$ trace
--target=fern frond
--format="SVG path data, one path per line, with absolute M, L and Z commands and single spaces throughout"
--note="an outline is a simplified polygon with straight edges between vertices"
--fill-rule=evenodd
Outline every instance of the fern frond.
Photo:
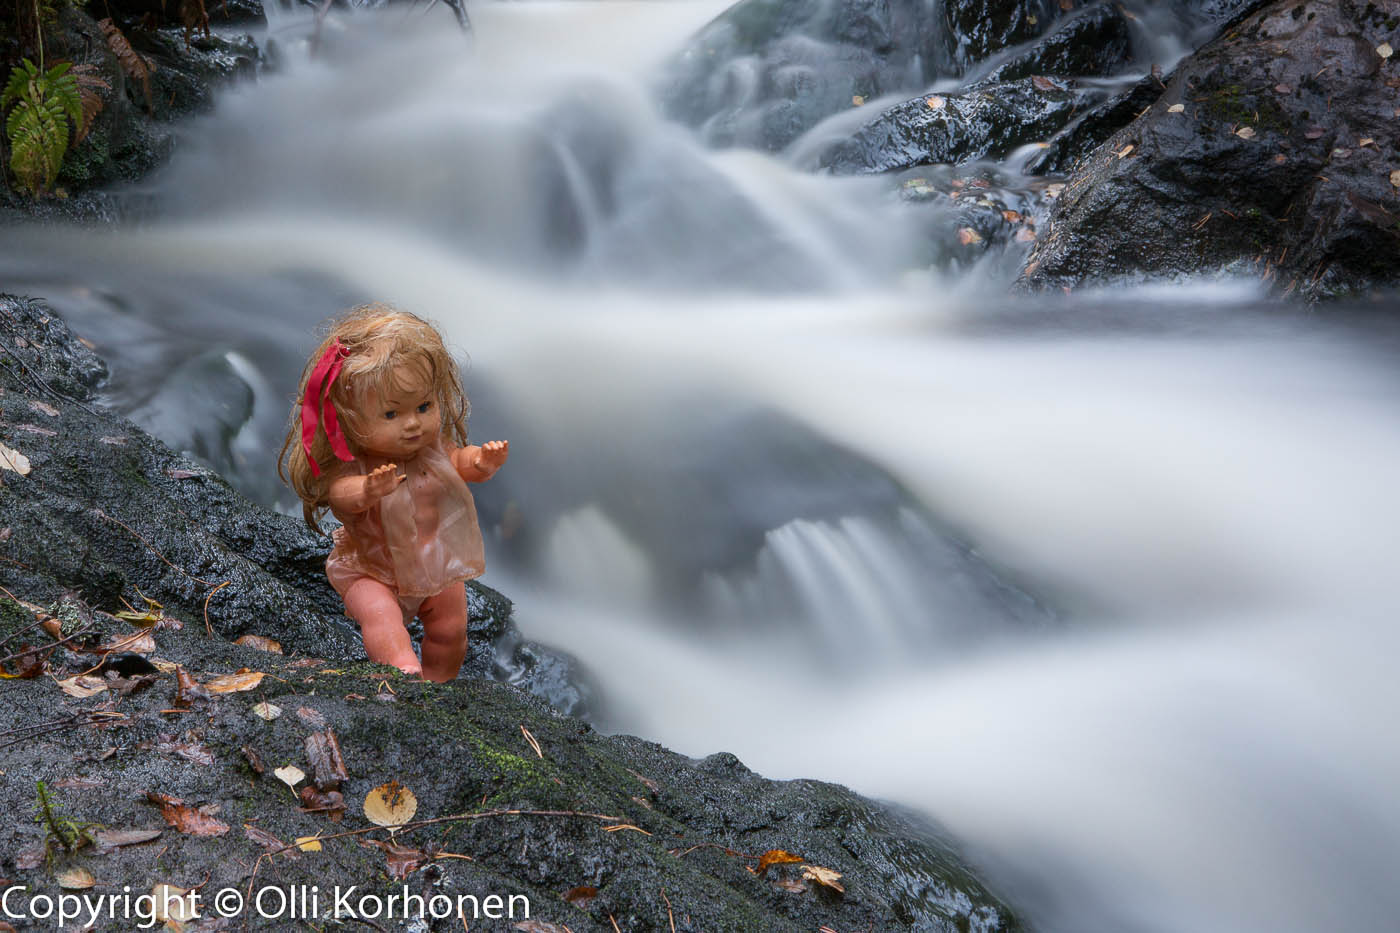
M 153 109 L 153 103 L 150 80 L 150 74 L 156 67 L 134 50 L 124 35 L 109 17 L 98 21 L 109 47 L 117 58 L 124 72 L 133 79 L 140 81 L 147 104 L 148 111 Z
M 79 88 L 82 110 L 82 117 L 73 141 L 75 146 L 86 138 L 91 129 L 95 117 L 104 107 L 105 103 L 101 92 L 111 90 L 111 84 L 98 73 L 95 65 L 89 63 L 75 66 L 72 71 Z
M 7 123 L 7 132 L 11 141 L 11 168 L 23 187 L 36 197 L 50 186 L 57 177 L 68 142 L 68 127 L 63 118 L 62 109 L 49 106 L 37 106 L 26 97 L 18 102 Z
M 81 96 L 76 78 L 71 73 L 72 62 L 63 62 L 51 68 L 44 76 L 48 98 L 57 104 L 73 126 L 78 126 L 82 119 Z
M 22 97 L 31 79 L 37 76 L 38 69 L 26 58 L 17 66 L 13 68 L 6 86 L 0 97 L 0 110 L 8 108 L 12 102 Z

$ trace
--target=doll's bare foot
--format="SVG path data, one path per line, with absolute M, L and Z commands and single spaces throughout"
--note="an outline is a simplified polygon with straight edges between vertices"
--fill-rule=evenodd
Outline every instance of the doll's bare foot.
M 406 674 L 413 675 L 421 673 L 422 667 L 413 650 L 412 643 L 403 621 L 403 612 L 396 595 L 389 587 L 379 581 L 366 577 L 357 581 L 346 590 L 344 599 L 347 610 L 359 625 L 367 654 L 372 661 L 397 667 Z

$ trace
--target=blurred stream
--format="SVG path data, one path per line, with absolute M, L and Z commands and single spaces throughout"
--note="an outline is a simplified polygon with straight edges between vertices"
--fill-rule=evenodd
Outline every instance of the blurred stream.
M 643 735 L 695 756 L 726 749 L 769 777 L 818 777 L 919 807 L 959 835 L 988 880 L 1040 932 L 1240 933 L 1394 928 L 1400 897 L 1389 876 L 1400 861 L 1400 756 L 1391 722 L 1400 703 L 1393 566 L 1400 542 L 1400 390 L 1391 328 L 1269 306 L 1245 283 L 1218 283 L 1022 299 L 1006 298 L 1007 260 L 929 262 L 930 207 L 900 201 L 883 180 L 806 174 L 788 156 L 711 149 L 657 112 L 648 76 L 725 2 L 565 1 L 473 5 L 474 36 L 457 34 L 446 9 L 387 10 L 328 19 L 317 59 L 307 59 L 304 16 L 270 10 L 282 68 L 225 93 L 215 113 L 186 125 L 175 161 L 139 191 L 150 219 L 110 229 L 0 229 L 0 290 L 44 297 L 114 365 L 107 402 L 223 471 L 258 502 L 291 508 L 273 470 L 296 380 L 321 321 L 352 302 L 386 299 L 438 321 L 464 355 L 474 440 L 511 439 L 510 465 L 476 493 L 488 535 L 488 583 L 511 596 L 526 636 L 576 653 L 603 685 L 603 727 Z M 1161 28 L 1161 55 L 1182 54 L 1183 38 Z

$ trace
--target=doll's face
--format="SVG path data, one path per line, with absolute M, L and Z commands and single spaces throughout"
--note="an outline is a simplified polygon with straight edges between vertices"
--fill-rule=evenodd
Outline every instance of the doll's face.
M 382 393 L 372 389 L 366 392 L 360 406 L 361 426 L 359 442 L 370 454 L 393 460 L 408 460 L 423 449 L 436 443 L 441 431 L 440 406 L 431 386 L 425 379 L 414 379 L 406 372 L 399 372 L 390 382 L 394 387 Z

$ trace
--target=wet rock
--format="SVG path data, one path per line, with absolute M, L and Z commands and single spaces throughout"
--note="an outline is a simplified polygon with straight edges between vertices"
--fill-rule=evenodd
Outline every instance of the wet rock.
M 29 475 L 4 474 L 0 502 L 0 584 L 44 604 L 74 590 L 99 610 L 118 611 L 122 599 L 140 604 L 138 592 L 163 604 L 167 613 L 202 632 L 206 626 L 224 640 L 251 633 L 274 638 L 292 651 L 343 661 L 365 657 L 359 635 L 323 574 L 329 538 L 312 534 L 300 520 L 257 508 L 207 467 L 179 455 L 129 421 L 94 406 L 91 391 L 106 372 L 104 364 L 42 303 L 0 297 L 0 440 L 29 458 Z M 510 602 L 474 580 L 468 589 L 471 642 L 466 674 L 481 677 L 506 677 L 555 696 L 569 696 L 563 677 L 583 674 L 564 659 L 551 663 L 546 649 L 536 648 L 540 663 L 509 662 L 519 636 L 510 620 Z M 579 684 L 580 696 L 592 690 Z
M 960 94 L 930 94 L 888 109 L 848 138 L 833 143 L 818 157 L 819 166 L 836 174 L 869 174 L 934 163 L 959 163 L 986 157 L 1001 158 L 1020 145 L 1046 140 L 1081 111 L 1107 98 L 1108 90 L 1075 81 L 1038 77 L 1003 84 L 986 86 Z
M 1061 10 L 1056 0 L 939 0 L 940 21 L 945 25 L 941 36 L 948 56 L 959 74 L 1001 50 L 1032 40 L 1048 29 Z
M 416 683 L 381 665 L 305 664 L 212 639 L 188 629 L 155 633 L 160 656 L 181 665 L 198 682 L 245 667 L 267 674 L 254 690 L 195 700 L 189 715 L 170 714 L 175 674 L 163 672 L 143 691 L 70 700 L 49 678 L 0 681 L 0 745 L 6 768 L 0 804 L 14 813 L 32 813 L 38 780 L 45 781 L 59 813 L 109 831 L 160 830 L 159 839 L 100 852 L 94 846 L 53 854 L 53 871 L 83 864 L 104 884 L 148 893 L 156 883 L 248 890 L 303 885 L 321 892 L 319 920 L 330 921 L 330 890 L 357 884 L 356 896 L 433 895 L 524 895 L 531 919 L 584 933 L 653 933 L 696 929 L 793 933 L 818 930 L 1012 931 L 1020 928 L 1013 916 L 971 876 L 946 836 L 923 820 L 819 781 L 767 781 L 724 752 L 697 762 L 635 737 L 602 735 L 511 686 L 466 678 L 449 685 Z M 330 730 L 348 775 L 339 784 L 346 810 L 338 823 L 324 811 L 302 809 L 272 770 L 290 764 L 312 775 L 306 738 Z M 0 826 L 0 871 L 14 884 L 57 894 L 50 871 L 21 854 L 44 845 L 44 827 L 26 818 Z M 416 819 L 436 822 L 389 831 L 372 827 L 363 814 L 365 797 L 392 779 L 416 796 Z M 189 835 L 168 825 L 146 792 L 173 796 L 229 828 L 217 836 Z M 756 875 L 757 854 L 780 848 L 842 875 L 843 895 L 803 881 L 801 865 L 778 865 Z M 462 929 L 456 913 L 424 923 L 413 908 L 407 918 L 395 910 L 391 928 Z M 320 852 L 258 857 L 300 837 L 359 834 L 322 839 Z M 466 916 L 470 929 L 512 929 L 526 918 L 519 900 L 513 920 Z M 260 917 L 251 910 L 243 915 L 252 929 L 288 929 L 287 917 Z M 259 702 L 282 711 L 270 721 L 252 713 Z M 178 753 L 181 747 L 199 749 L 202 765 Z M 564 895 L 582 886 L 597 890 L 565 901 Z M 100 707 L 99 724 L 82 718 Z
M 261 54 L 251 36 L 194 35 L 186 45 L 184 29 L 170 27 L 155 31 L 133 30 L 127 34 L 133 48 L 157 66 L 151 80 L 153 90 L 152 113 L 159 118 L 170 119 L 211 109 L 217 90 L 237 81 L 255 77 Z
M 1165 85 L 1162 79 L 1150 75 L 1128 85 L 1128 87 L 1076 116 L 1061 130 L 1050 138 L 1046 147 L 1027 162 L 1023 171 L 1032 176 L 1066 172 L 1078 161 L 1150 107 L 1160 96 Z
M 777 151 L 828 115 L 852 106 L 854 101 L 921 86 L 948 67 L 940 32 L 931 8 L 915 0 L 840 0 L 818 4 L 805 0 L 743 0 L 702 30 L 666 68 L 660 95 L 669 116 L 698 128 L 713 145 L 741 145 Z
M 1395 10 L 1334 0 L 1289 0 L 1272 4 L 1182 63 L 1153 107 L 1103 144 L 1073 175 L 1023 273 L 1021 285 L 1032 288 L 1102 281 L 1224 273 L 1256 275 L 1278 292 L 1324 298 L 1400 282 L 1400 177 L 1394 155 L 1400 148 L 1400 61 L 1383 51 L 1400 45 L 1400 19 Z
M 1069 77 L 1107 75 L 1125 66 L 1131 58 L 1132 38 L 1127 19 L 1116 4 L 1098 3 L 1077 10 L 1057 23 L 1053 30 L 1025 50 L 1011 52 L 1003 59 L 990 61 L 991 69 L 977 83 L 995 84 L 1038 75 L 1052 75 Z

